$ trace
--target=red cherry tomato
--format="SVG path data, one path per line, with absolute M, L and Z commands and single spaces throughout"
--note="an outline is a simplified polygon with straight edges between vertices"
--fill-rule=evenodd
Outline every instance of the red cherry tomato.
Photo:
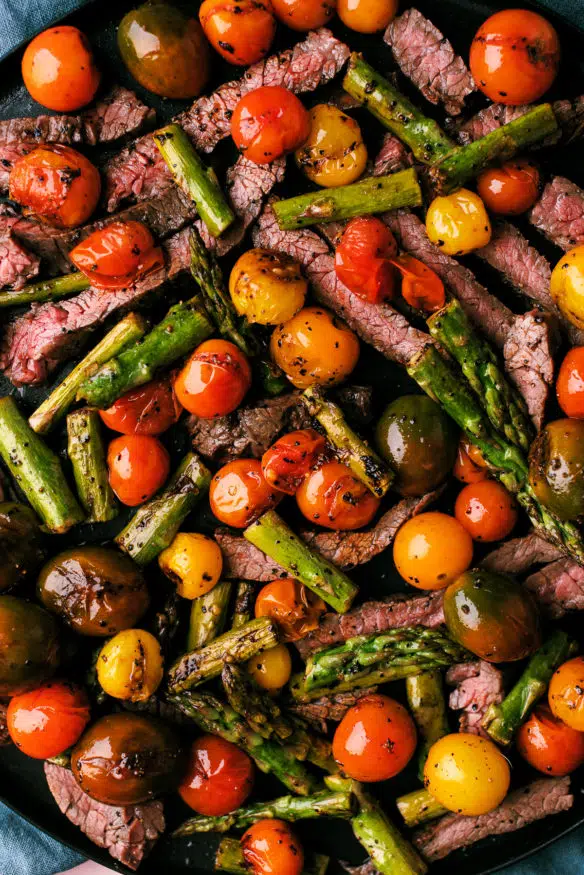
M 88 699 L 82 688 L 68 682 L 60 681 L 53 681 L 32 691 L 15 696 L 10 701 L 7 712 L 7 726 L 10 737 L 20 750 L 28 756 L 40 759 L 56 756 L 62 753 L 78 741 L 90 720 L 90 707 Z
M 398 702 L 384 695 L 371 695 L 363 698 L 348 711 L 336 730 L 333 741 L 333 754 L 343 773 L 358 781 L 375 782 L 389 779 L 403 770 L 415 752 L 417 739 L 415 725 L 407 710 Z
M 236 528 L 245 528 L 266 511 L 276 506 L 284 495 L 274 489 L 264 478 L 260 461 L 253 459 L 238 459 L 223 466 L 214 476 L 211 483 L 209 496 L 212 513 L 222 522 Z
M 68 112 L 80 109 L 90 103 L 96 93 L 101 77 L 95 65 L 94 58 L 87 38 L 77 27 L 60 25 L 44 31 L 30 42 L 24 53 L 22 61 L 22 72 L 24 83 L 31 96 L 42 105 L 57 112 Z
M 292 642 L 301 639 L 318 627 L 319 619 L 326 611 L 326 605 L 321 599 L 297 581 L 290 579 L 279 579 L 267 584 L 259 591 L 255 605 L 255 618 L 268 616 L 276 622 L 282 634 L 281 641 L 286 642 Z
M 349 222 L 336 249 L 335 260 L 335 270 L 339 279 L 349 290 L 374 303 L 393 298 L 395 280 L 395 270 L 391 262 L 397 255 L 397 244 L 390 230 L 381 220 L 374 217 L 359 217 Z
M 143 435 L 130 435 L 117 437 L 109 445 L 107 457 L 110 484 L 115 494 L 122 503 L 131 507 L 139 505 L 146 501 L 159 490 L 168 477 L 170 466 L 169 456 L 163 445 L 154 437 Z
M 304 866 L 304 853 L 301 845 L 288 823 L 277 819 L 266 819 L 257 822 L 245 832 L 241 841 L 243 854 L 246 868 L 254 875 L 300 875 Z
M 518 514 L 517 505 L 512 495 L 497 481 L 488 479 L 465 486 L 459 494 L 455 504 L 455 517 L 471 536 L 473 540 L 487 542 L 502 540 L 508 536 L 516 525 Z
M 212 339 L 204 342 L 197 348 L 179 374 L 175 384 L 175 391 L 179 401 L 185 409 L 201 418 L 209 419 L 226 415 L 238 407 L 251 385 L 252 375 L 248 360 L 234 343 L 218 339 Z
M 465 438 L 461 438 L 458 448 L 457 456 L 453 470 L 453 475 L 459 480 L 468 484 L 479 482 L 488 478 L 489 474 L 486 465 L 478 448 L 473 445 Z
M 571 728 L 553 715 L 548 705 L 540 704 L 520 728 L 516 737 L 516 745 L 521 756 L 536 769 L 545 774 L 556 776 L 567 775 L 584 764 L 584 733 Z
M 443 282 L 437 274 L 422 262 L 407 253 L 403 253 L 391 261 L 400 273 L 402 278 L 401 293 L 405 301 L 413 308 L 432 313 L 442 308 L 445 303 L 445 291 Z
M 89 278 L 93 286 L 110 289 L 126 288 L 142 276 L 164 266 L 164 257 L 161 247 L 155 247 L 152 235 L 146 225 L 136 221 L 114 221 L 103 228 L 95 231 L 73 249 L 69 256 L 74 265 Z
M 477 177 L 477 190 L 485 205 L 491 212 L 502 215 L 518 215 L 525 212 L 533 206 L 539 195 L 540 187 L 540 173 L 536 166 L 527 159 L 516 159 L 496 167 L 485 170 Z
M 187 769 L 178 791 L 184 802 L 197 813 L 207 816 L 219 816 L 227 814 L 242 805 L 251 793 L 254 781 L 254 765 L 249 756 L 235 745 L 218 737 L 208 734 L 196 739 L 191 748 Z
M 244 95 L 235 108 L 231 123 L 232 137 L 239 150 L 252 161 L 259 164 L 267 164 L 287 153 L 296 150 L 305 142 L 310 133 L 311 123 L 309 114 L 300 101 L 291 91 L 279 86 L 263 86 Z
M 171 377 L 164 377 L 130 391 L 117 400 L 109 409 L 98 411 L 105 425 L 112 430 L 127 435 L 159 435 L 168 430 L 180 417 L 182 408 L 176 397 Z
M 335 530 L 353 530 L 361 528 L 371 522 L 379 506 L 380 500 L 373 495 L 362 482 L 356 479 L 348 467 L 335 461 L 324 464 L 309 474 L 296 492 L 297 504 L 304 516 L 312 523 Z
M 559 371 L 556 386 L 558 401 L 564 413 L 570 418 L 584 419 L 584 347 L 574 347 L 566 354 Z
M 326 449 L 326 441 L 323 435 L 312 429 L 305 429 L 289 433 L 276 441 L 264 454 L 262 458 L 262 469 L 267 482 L 280 491 L 290 495 L 294 494 L 312 468 L 313 468 Z

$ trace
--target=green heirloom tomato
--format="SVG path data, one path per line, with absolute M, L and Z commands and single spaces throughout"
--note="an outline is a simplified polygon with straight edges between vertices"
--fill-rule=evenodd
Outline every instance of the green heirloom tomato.
M 17 584 L 36 571 L 42 562 L 45 554 L 43 548 L 41 531 L 39 522 L 33 511 L 25 505 L 14 502 L 1 502 L 0 507 L 0 592 L 4 591 Z
M 34 689 L 50 678 L 55 672 L 59 664 L 59 632 L 57 624 L 53 617 L 39 606 L 10 595 L 2 595 L 0 599 L 0 696 L 11 696 Z
M 532 445 L 529 458 L 529 482 L 537 497 L 541 503 L 563 520 L 574 520 L 584 514 L 584 421 L 566 418 L 552 422 L 543 428 Z

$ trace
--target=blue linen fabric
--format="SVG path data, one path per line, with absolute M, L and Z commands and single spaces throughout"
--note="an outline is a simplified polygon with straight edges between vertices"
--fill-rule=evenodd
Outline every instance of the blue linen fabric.
M 54 875 L 72 868 L 83 862 L 83 858 L 34 828 L 5 806 L 0 803 L 0 875 Z M 78 0 L 0 0 L 0 60 L 37 32 L 84 4 Z M 503 875 L 556 875 L 561 871 L 563 875 L 584 875 L 584 828 L 580 828 L 537 854 L 520 863 L 502 870 Z M 571 19 L 582 27 L 584 23 L 584 0 L 539 0 L 543 4 Z

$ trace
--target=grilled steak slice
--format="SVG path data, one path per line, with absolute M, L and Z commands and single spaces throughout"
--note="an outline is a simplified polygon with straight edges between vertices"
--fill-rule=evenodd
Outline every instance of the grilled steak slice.
M 584 242 L 584 191 L 571 181 L 563 177 L 556 176 L 546 185 L 542 194 L 529 214 L 530 222 L 549 239 L 564 250 L 568 250 Z
M 569 611 L 584 610 L 584 568 L 570 559 L 563 558 L 545 566 L 528 577 L 524 584 L 533 594 L 546 613 L 553 618 L 560 618 Z
M 505 369 L 525 399 L 529 413 L 537 429 L 543 425 L 549 388 L 553 385 L 554 375 L 553 351 L 555 344 L 555 340 L 549 316 L 536 309 L 521 316 L 516 316 L 508 333 L 503 351 Z
M 436 27 L 415 8 L 411 8 L 395 19 L 389 26 L 384 36 L 385 42 L 391 46 L 395 58 L 402 71 L 419 89 L 426 98 L 433 104 L 443 103 L 447 111 L 453 115 L 458 115 L 463 110 L 465 97 L 477 90 L 473 78 L 462 58 L 456 55 L 451 44 Z
M 7 705 L 0 703 L 0 747 L 11 743 L 11 739 L 8 732 L 6 719 L 7 717 Z
M 38 275 L 40 267 L 40 260 L 38 256 L 26 249 L 13 235 L 13 226 L 18 223 L 20 219 L 5 217 L 0 217 L 0 288 L 10 288 L 17 290 L 21 288 L 31 279 Z
M 251 581 L 268 582 L 278 578 L 285 578 L 289 576 L 285 570 L 244 538 L 233 534 L 225 529 L 215 529 L 214 537 L 220 547 L 223 558 L 223 573 L 228 578 L 243 579 Z
M 353 866 L 341 860 L 340 863 L 344 870 L 350 874 L 348 875 L 380 875 L 373 861 L 369 857 L 365 862 L 357 866 Z
M 534 531 L 526 536 L 506 542 L 487 555 L 481 562 L 481 566 L 486 569 L 504 574 L 517 575 L 525 573 L 536 565 L 550 563 L 563 558 L 563 554 L 558 547 L 544 540 Z
M 454 134 L 461 144 L 466 144 L 482 137 L 505 124 L 522 116 L 530 109 L 532 105 L 514 106 L 509 106 L 501 104 L 492 104 L 461 125 L 455 124 L 449 126 L 450 131 Z M 534 148 L 552 145 L 558 142 L 568 143 L 581 138 L 584 130 L 584 95 L 571 100 L 563 100 L 557 101 L 552 104 L 554 112 L 560 128 L 560 132 L 545 139 L 542 143 L 538 143 Z
M 391 133 L 387 133 L 384 137 L 381 148 L 375 159 L 373 169 L 373 175 L 376 176 L 386 175 L 401 171 L 413 165 L 413 156 L 399 139 Z
M 453 710 L 463 711 L 459 716 L 459 731 L 488 737 L 481 724 L 487 709 L 491 704 L 499 704 L 504 698 L 503 676 L 500 670 L 488 662 L 481 660 L 473 663 L 466 663 L 453 666 L 446 672 L 446 683 L 455 687 L 449 698 L 449 707 Z
M 165 821 L 162 803 L 156 800 L 138 805 L 118 806 L 105 805 L 94 800 L 81 789 L 68 769 L 46 762 L 44 768 L 49 788 L 61 812 L 99 847 L 107 849 L 111 856 L 135 871 L 150 851 L 165 828 Z
M 328 733 L 327 721 L 340 722 L 348 711 L 352 707 L 361 699 L 376 692 L 378 687 L 370 687 L 372 688 L 337 693 L 329 696 L 325 696 L 312 702 L 302 703 L 292 701 L 286 705 L 286 709 L 309 721 L 324 734 Z
M 414 843 L 428 861 L 432 862 L 443 858 L 456 849 L 466 847 L 489 836 L 499 835 L 518 830 L 531 823 L 547 816 L 569 810 L 575 801 L 570 791 L 570 777 L 562 778 L 543 778 L 510 793 L 502 804 L 490 813 L 474 817 L 451 814 L 417 831 L 414 837 Z

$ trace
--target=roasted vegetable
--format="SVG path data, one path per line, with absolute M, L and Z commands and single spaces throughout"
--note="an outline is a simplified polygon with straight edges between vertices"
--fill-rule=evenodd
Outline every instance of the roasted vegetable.
M 360 529 L 369 524 L 378 511 L 380 500 L 362 480 L 353 474 L 348 465 L 335 461 L 327 461 L 309 473 L 296 492 L 296 502 L 304 517 L 311 522 L 329 529 L 344 531 Z
M 415 516 L 408 520 L 400 527 L 394 540 L 393 556 L 397 571 L 408 584 L 423 590 L 437 590 L 444 589 L 458 579 L 471 565 L 473 556 L 473 544 L 470 535 L 454 517 L 438 511 L 429 511 Z
M 204 0 L 199 10 L 199 17 L 206 36 L 213 47 L 228 63 L 245 66 L 258 62 L 268 53 L 275 34 L 276 22 L 269 3 L 263 0 Z
M 225 626 L 231 594 L 233 584 L 229 581 L 220 581 L 207 593 L 196 598 L 192 601 L 187 642 L 187 648 L 189 652 L 204 647 L 221 634 Z
M 547 424 L 541 431 L 532 445 L 529 458 L 529 482 L 538 499 L 562 520 L 576 520 L 584 514 L 584 421 L 571 419 L 561 419 Z
M 302 274 L 299 264 L 287 255 L 270 250 L 256 248 L 245 252 L 238 260 L 232 270 L 229 281 L 229 292 L 236 310 L 250 322 L 265 325 L 274 325 L 289 320 L 302 308 L 307 293 L 308 285 Z
M 295 154 L 296 163 L 303 172 L 312 182 L 327 188 L 347 185 L 356 181 L 363 173 L 367 164 L 368 155 L 359 124 L 335 106 L 327 104 L 318 104 L 310 110 L 311 129 L 308 138 Z
M 83 32 L 73 26 L 61 24 L 39 33 L 27 46 L 22 61 L 22 74 L 25 86 L 32 98 L 45 107 L 58 112 L 69 112 L 80 109 L 91 102 L 100 84 L 101 75 L 96 65 L 89 41 Z
M 424 788 L 413 791 L 398 798 L 396 802 L 399 811 L 402 816 L 407 827 L 411 828 L 442 816 L 449 811 L 443 805 L 433 798 L 427 790 Z
M 214 866 L 216 871 L 227 872 L 233 875 L 247 875 L 249 869 L 244 858 L 240 840 L 227 837 L 222 837 L 216 852 Z M 317 854 L 305 854 L 304 867 L 302 875 L 326 875 L 330 860 L 328 856 Z
M 175 390 L 178 400 L 187 411 L 203 419 L 210 419 L 230 414 L 239 406 L 251 386 L 252 373 L 249 361 L 240 348 L 230 341 L 219 339 L 204 340 L 194 351 L 179 373 L 175 383 Z
M 158 557 L 158 562 L 161 569 L 169 579 L 176 583 L 178 594 L 184 598 L 195 599 L 206 594 L 216 585 L 220 578 L 223 564 L 220 548 L 214 540 L 202 534 L 179 532 L 171 543 Z
M 147 701 L 156 691 L 162 681 L 163 673 L 163 663 L 160 646 L 156 638 L 149 632 L 139 629 L 127 629 L 120 632 L 107 642 L 101 650 L 97 660 L 97 676 L 100 684 L 106 694 L 117 699 L 133 702 Z
M 451 194 L 437 197 L 431 202 L 426 215 L 426 228 L 429 239 L 447 255 L 458 256 L 467 254 L 488 244 L 492 234 L 491 224 L 485 207 L 481 199 L 476 193 L 463 188 Z
M 0 294 L 0 308 L 26 305 L 30 303 L 38 303 L 62 298 L 83 291 L 89 287 L 90 282 L 81 272 L 76 272 L 30 284 L 17 291 L 5 291 Z
M 59 630 L 54 618 L 39 606 L 10 595 L 3 595 L 0 599 L 0 696 L 12 696 L 35 688 L 53 675 L 59 666 L 60 658 Z
M 42 538 L 39 521 L 32 510 L 25 505 L 7 501 L 0 503 L 0 592 L 7 590 L 28 578 L 37 571 L 44 559 L 46 551 Z
M 409 707 L 415 721 L 420 737 L 418 756 L 418 777 L 423 780 L 424 766 L 431 746 L 440 738 L 449 733 L 446 703 L 443 690 L 442 676 L 439 671 L 434 670 L 406 678 L 406 689 Z
M 245 92 L 236 105 L 231 118 L 231 134 L 236 145 L 241 152 L 245 152 L 247 158 L 258 164 L 269 164 L 287 153 L 296 150 L 306 139 L 310 130 L 310 119 L 306 109 L 294 92 L 280 85 L 266 86 L 261 85 L 255 89 Z
M 580 245 L 573 248 L 558 262 L 553 271 L 551 279 L 550 290 L 552 297 L 566 319 L 578 328 L 584 328 L 584 294 L 583 290 L 584 272 L 584 245 Z
M 72 465 L 79 498 L 86 513 L 88 522 L 106 522 L 116 517 L 120 511 L 108 478 L 99 412 L 90 408 L 84 408 L 68 415 L 67 420 L 68 444 L 67 452 Z
M 247 664 L 247 668 L 251 676 L 257 685 L 264 690 L 275 693 L 282 689 L 290 679 L 292 671 L 292 662 L 290 652 L 287 646 L 282 643 L 264 650 L 257 655 L 252 657 Z

